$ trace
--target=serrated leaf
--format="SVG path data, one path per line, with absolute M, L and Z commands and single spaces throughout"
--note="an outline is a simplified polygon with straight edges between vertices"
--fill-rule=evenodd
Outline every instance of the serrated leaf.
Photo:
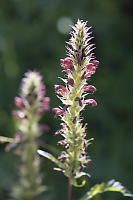
M 112 191 L 119 192 L 124 196 L 132 197 L 133 199 L 133 194 L 131 194 L 120 182 L 113 180 L 108 181 L 110 182 L 98 184 L 91 188 L 90 191 L 89 191 L 79 200 L 88 200 L 92 198 L 98 194 L 100 194 L 108 191 Z
M 122 193 L 124 197 L 125 196 L 132 197 L 133 199 L 133 194 L 130 194 L 132 193 L 128 191 L 120 182 L 113 180 L 112 180 L 108 182 L 104 190 L 106 191 L 104 192 L 109 191 L 114 191 Z
M 41 150 L 37 150 L 38 154 L 46 158 L 47 158 L 56 164 L 61 168 L 63 168 L 64 165 L 51 154 L 47 152 Z
M 3 143 L 9 142 L 10 143 L 17 143 L 18 141 L 13 138 L 6 137 L 2 136 L 0 136 L 0 142 Z

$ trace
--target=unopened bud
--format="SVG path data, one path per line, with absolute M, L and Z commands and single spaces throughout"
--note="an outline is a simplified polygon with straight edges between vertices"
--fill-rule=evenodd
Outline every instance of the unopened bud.
M 74 87 L 74 80 L 70 78 L 68 80 L 68 85 L 72 85 L 70 86 Z

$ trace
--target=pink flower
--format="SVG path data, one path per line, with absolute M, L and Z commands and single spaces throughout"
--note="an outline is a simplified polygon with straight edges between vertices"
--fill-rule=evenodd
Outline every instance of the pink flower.
M 98 67 L 99 63 L 99 62 L 100 61 L 94 60 L 90 62 L 95 66 Z
M 50 98 L 49 97 L 45 97 L 42 99 L 42 103 L 45 105 L 49 105 L 50 101 Z
M 16 96 L 14 100 L 16 105 L 17 106 L 21 108 L 24 108 L 25 107 L 23 102 L 22 98 Z
M 56 94 L 59 94 L 63 96 L 66 96 L 68 92 L 67 88 L 63 86 L 59 85 L 55 85 L 54 87 L 56 92 L 58 93 Z
M 49 111 L 49 105 L 43 105 L 40 109 L 39 115 L 40 114 L 41 115 Z
M 91 104 L 93 108 L 94 107 L 97 106 L 97 102 L 95 100 L 91 99 L 86 99 L 88 100 L 84 100 L 83 103 L 86 104 Z
M 55 117 L 54 115 L 55 119 L 57 116 L 65 114 L 64 113 L 64 111 L 58 108 L 54 108 L 51 110 L 55 112 Z
M 65 60 L 61 59 L 60 58 L 61 68 L 62 66 L 69 75 L 70 70 L 71 71 L 74 71 L 74 67 L 72 61 L 71 61 L 68 59 L 63 59 Z
M 89 91 L 93 93 L 96 92 L 96 88 L 92 85 L 85 85 L 84 84 L 83 89 L 85 92 Z
M 96 69 L 97 67 L 91 64 L 90 64 L 86 66 L 86 71 L 85 78 L 91 77 L 96 71 Z

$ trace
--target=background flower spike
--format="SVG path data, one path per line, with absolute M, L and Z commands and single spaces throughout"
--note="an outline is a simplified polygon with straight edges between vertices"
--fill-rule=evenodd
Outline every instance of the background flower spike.
M 38 138 L 41 134 L 41 130 L 39 125 L 39 121 L 42 115 L 49 110 L 49 106 L 50 100 L 48 97 L 44 97 L 46 90 L 45 86 L 42 81 L 42 76 L 38 73 L 40 72 L 32 71 L 27 72 L 22 80 L 20 91 L 20 97 L 15 97 L 15 104 L 21 110 L 13 111 L 13 116 L 19 120 L 18 130 L 15 136 L 14 140 L 18 142 L 16 152 L 20 157 L 21 163 L 19 167 L 19 182 L 17 186 L 13 190 L 13 196 L 18 199 L 23 199 L 27 200 L 32 199 L 40 193 L 45 190 L 46 190 L 46 186 L 41 186 L 40 165 L 40 161 L 39 157 L 37 153 L 38 145 Z M 5 149 L 9 150 L 15 146 L 10 144 Z

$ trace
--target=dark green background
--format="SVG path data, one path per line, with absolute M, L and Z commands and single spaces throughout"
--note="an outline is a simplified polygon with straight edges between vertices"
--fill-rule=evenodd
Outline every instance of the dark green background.
M 0 135 L 12 137 L 15 132 L 15 123 L 11 115 L 11 111 L 15 108 L 14 103 L 14 96 L 18 95 L 20 81 L 26 71 L 30 69 L 36 69 L 42 73 L 47 89 L 47 94 L 51 99 L 51 108 L 60 104 L 54 91 L 54 84 L 62 84 L 58 77 L 63 75 L 59 62 L 59 58 L 65 58 L 65 43 L 69 38 L 68 32 L 64 30 L 64 34 L 60 31 L 59 24 L 65 17 L 75 23 L 79 19 L 88 20 L 88 25 L 93 27 L 94 42 L 96 45 L 95 55 L 100 62 L 99 68 L 90 82 L 97 87 L 97 91 L 94 97 L 98 102 L 98 107 L 94 108 L 87 107 L 85 112 L 83 113 L 84 121 L 88 123 L 88 138 L 95 137 L 93 144 L 89 147 L 88 152 L 92 159 L 92 164 L 90 169 L 88 170 L 92 175 L 91 179 L 87 179 L 86 187 L 73 190 L 73 200 L 77 200 L 83 194 L 94 184 L 103 181 L 107 181 L 113 178 L 120 181 L 129 189 L 133 192 L 133 136 L 133 127 L 133 56 L 133 0 L 34 0 L 0 0 Z M 44 177 L 43 182 L 50 189 L 35 200 L 66 200 L 67 186 L 67 179 L 59 172 L 53 171 L 54 166 L 50 161 L 42 159 L 42 173 Z M 17 184 L 18 159 L 12 152 L 8 153 L 3 152 L 5 145 L 0 144 L 0 200 L 9 200 L 9 192 L 13 184 Z M 43 117 L 42 122 L 48 124 L 51 128 L 51 132 L 43 134 L 42 139 L 48 148 L 50 152 L 54 152 L 55 156 L 59 150 L 59 146 L 55 145 L 61 136 L 54 136 L 54 132 L 59 129 L 59 120 L 53 118 L 53 112 L 51 111 Z M 100 200 L 105 199 L 112 200 L 129 199 L 118 194 L 109 193 L 97 198 Z

